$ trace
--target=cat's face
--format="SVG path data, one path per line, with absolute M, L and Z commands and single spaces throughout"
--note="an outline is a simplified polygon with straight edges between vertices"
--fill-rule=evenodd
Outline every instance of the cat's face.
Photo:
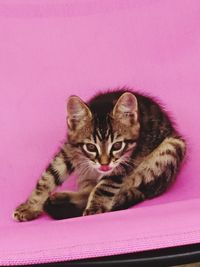
M 136 97 L 130 93 L 124 93 L 118 100 L 110 113 L 103 117 L 99 116 L 101 114 L 93 114 L 89 108 L 81 99 L 76 96 L 69 97 L 68 106 L 68 141 L 72 144 L 79 150 L 76 157 L 81 157 L 82 162 L 82 166 L 93 169 L 102 174 L 121 173 L 126 168 L 131 167 L 130 159 L 130 155 L 136 146 L 140 127 L 138 120 L 138 106 Z

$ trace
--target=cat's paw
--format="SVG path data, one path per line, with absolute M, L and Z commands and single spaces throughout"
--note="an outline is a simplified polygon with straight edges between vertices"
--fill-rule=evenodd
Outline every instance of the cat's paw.
M 107 211 L 104 207 L 98 206 L 94 206 L 92 207 L 86 208 L 83 213 L 83 216 L 92 215 L 104 213 Z
M 37 206 L 32 205 L 26 202 L 27 203 L 23 203 L 17 207 L 13 214 L 14 221 L 15 220 L 21 222 L 28 221 L 32 220 L 36 218 L 42 213 L 42 209 Z

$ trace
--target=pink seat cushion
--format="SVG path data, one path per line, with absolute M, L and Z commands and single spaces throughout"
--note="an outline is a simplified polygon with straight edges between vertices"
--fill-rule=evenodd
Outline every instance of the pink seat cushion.
M 10 265 L 52 262 L 111 255 L 175 246 L 200 242 L 200 166 L 199 162 L 200 156 L 200 103 L 200 18 L 199 14 L 200 0 L 176 0 L 172 1 L 154 0 L 109 0 L 75 0 L 39 0 L 21 0 L 11 1 L 3 0 L 0 4 L 0 158 L 1 165 L 0 170 L 0 265 Z M 66 134 L 65 111 L 66 100 L 69 95 L 76 94 L 86 100 L 99 90 L 125 86 L 157 96 L 171 112 L 176 120 L 179 129 L 187 139 L 189 147 L 187 159 L 175 184 L 163 195 L 155 199 L 147 201 L 128 210 L 87 217 L 56 221 L 44 216 L 32 222 L 22 223 L 14 222 L 11 217 L 13 210 L 19 203 L 23 202 L 31 191 L 41 173 L 56 151 Z M 75 188 L 77 183 L 74 176 L 61 188 Z

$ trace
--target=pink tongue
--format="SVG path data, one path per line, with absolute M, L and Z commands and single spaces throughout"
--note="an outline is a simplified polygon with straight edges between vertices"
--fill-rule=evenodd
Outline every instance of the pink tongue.
M 111 168 L 107 165 L 101 165 L 100 170 L 103 171 L 109 171 Z

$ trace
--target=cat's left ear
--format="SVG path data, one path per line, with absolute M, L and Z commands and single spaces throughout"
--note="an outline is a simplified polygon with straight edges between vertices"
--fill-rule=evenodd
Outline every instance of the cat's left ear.
M 121 95 L 114 107 L 113 110 L 113 114 L 112 114 L 115 119 L 121 120 L 123 124 L 129 125 L 133 125 L 133 124 L 138 122 L 138 104 L 137 99 L 134 94 L 127 92 L 125 92 L 125 93 Z

